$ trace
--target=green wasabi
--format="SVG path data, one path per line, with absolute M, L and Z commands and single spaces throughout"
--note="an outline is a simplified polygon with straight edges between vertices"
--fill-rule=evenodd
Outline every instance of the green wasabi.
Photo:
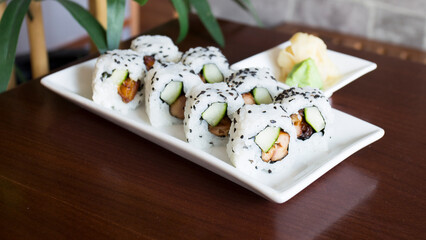
M 313 59 L 309 58 L 295 65 L 292 70 L 287 77 L 286 84 L 293 87 L 304 87 L 308 86 L 321 89 L 323 86 L 323 82 L 321 76 L 317 67 Z

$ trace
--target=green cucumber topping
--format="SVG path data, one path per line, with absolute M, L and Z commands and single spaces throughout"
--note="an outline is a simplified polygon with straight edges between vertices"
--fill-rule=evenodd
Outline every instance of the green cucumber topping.
M 269 104 L 273 102 L 272 98 L 269 92 L 266 88 L 258 87 L 257 87 L 253 89 L 252 94 L 253 92 L 253 97 L 257 105 L 264 104 Z
M 172 81 L 167 84 L 162 92 L 161 91 L 160 97 L 161 99 L 170 105 L 174 103 L 176 100 L 181 94 L 183 86 L 183 83 L 180 81 Z
M 227 103 L 216 102 L 212 104 L 211 104 L 201 115 L 204 120 L 207 121 L 208 124 L 214 127 L 215 126 L 220 122 L 225 115 L 227 110 Z
M 109 78 L 113 83 L 117 85 L 121 85 L 123 82 L 123 81 L 127 79 L 129 73 L 127 69 L 115 69 L 112 73 L 110 77 Z
M 221 72 L 216 65 L 211 63 L 212 64 L 207 64 L 203 66 L 203 70 L 202 70 L 204 78 L 207 81 L 205 82 L 212 83 L 223 82 L 224 80 L 224 78 Z
M 279 136 L 280 130 L 282 130 L 278 127 L 266 127 L 265 129 L 258 133 L 256 137 L 255 138 L 255 142 L 262 150 L 262 151 L 266 153 L 272 148 Z
M 317 107 L 308 107 L 304 109 L 304 113 L 306 122 L 317 132 L 318 132 L 324 129 L 325 127 L 325 122 L 323 117 Z

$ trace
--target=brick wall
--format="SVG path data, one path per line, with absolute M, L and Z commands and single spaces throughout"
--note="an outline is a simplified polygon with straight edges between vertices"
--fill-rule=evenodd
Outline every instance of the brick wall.
M 301 24 L 364 37 L 371 39 L 387 42 L 419 49 L 426 50 L 426 0 L 251 0 L 258 13 L 260 18 L 266 27 L 272 27 L 287 22 Z M 213 12 L 218 17 L 254 25 L 256 24 L 252 17 L 239 7 L 232 1 L 227 0 L 210 0 Z

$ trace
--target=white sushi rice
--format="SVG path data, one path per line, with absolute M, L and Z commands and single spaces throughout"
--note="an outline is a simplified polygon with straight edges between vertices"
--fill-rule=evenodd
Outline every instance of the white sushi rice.
M 269 92 L 272 98 L 275 98 L 280 92 L 284 90 L 272 74 L 270 68 L 258 68 L 252 67 L 250 68 L 246 68 L 240 69 L 231 74 L 226 80 L 229 86 L 233 87 L 241 94 L 249 92 L 253 90 L 254 88 L 259 87 L 266 88 Z
M 212 103 L 219 102 L 227 103 L 227 116 L 232 120 L 232 114 L 245 104 L 244 103 L 242 98 L 235 90 L 228 87 L 226 83 L 222 82 L 223 83 L 205 84 L 196 86 L 189 92 L 185 107 L 184 131 L 188 142 L 197 147 L 203 149 L 213 146 L 224 146 L 227 142 L 229 137 L 219 137 L 209 132 L 208 127 L 208 123 L 202 119 L 201 115 Z
M 238 169 L 252 176 L 267 174 L 275 174 L 280 172 L 290 162 L 294 159 L 295 151 L 295 146 L 296 132 L 292 124 L 289 116 L 283 108 L 278 104 L 270 104 L 266 105 L 246 105 L 239 110 L 234 115 L 234 119 L 230 131 L 230 139 L 227 145 L 227 153 L 233 165 Z M 272 163 L 263 161 L 261 157 L 262 151 L 255 141 L 255 137 L 267 127 L 280 127 L 282 131 L 287 132 L 290 136 L 290 141 L 288 149 L 288 155 L 281 160 L 276 161 Z
M 152 126 L 158 127 L 162 126 L 166 126 L 174 124 L 181 124 L 182 120 L 170 115 L 169 105 L 160 98 L 161 93 L 169 82 L 174 81 L 181 81 L 183 84 L 183 89 L 184 93 L 188 93 L 193 87 L 199 84 L 203 84 L 199 76 L 195 74 L 187 67 L 180 63 L 155 63 L 152 69 L 148 71 L 145 83 L 145 107 Z
M 181 59 L 182 53 L 178 49 L 178 48 L 169 37 L 160 35 L 144 35 L 138 37 L 131 42 L 131 49 L 139 53 L 144 56 L 153 56 L 156 60 L 164 62 L 177 62 Z
M 292 87 L 292 88 L 285 90 L 280 94 L 276 97 L 275 102 L 281 104 L 285 110 L 289 113 L 289 115 L 296 113 L 301 109 L 309 107 L 317 107 L 319 110 L 326 124 L 324 130 L 321 132 L 315 132 L 309 139 L 303 140 L 297 140 L 297 144 L 299 152 L 303 152 L 310 151 L 310 152 L 323 151 L 328 149 L 328 143 L 330 139 L 330 130 L 332 126 L 334 120 L 334 116 L 332 112 L 331 106 L 327 99 L 321 90 L 316 89 L 308 87 L 302 88 Z
M 268 68 L 249 68 L 241 69 L 233 73 L 229 68 L 228 62 L 219 49 L 214 47 L 202 47 L 192 48 L 183 55 L 168 37 L 162 36 L 150 36 L 146 35 L 135 39 L 132 43 L 132 50 L 114 50 L 100 56 L 95 65 L 92 85 L 94 102 L 103 106 L 125 113 L 131 109 L 135 109 L 145 100 L 147 114 L 153 127 L 159 127 L 182 123 L 182 120 L 170 115 L 169 105 L 160 98 L 161 93 L 170 81 L 183 81 L 183 90 L 187 99 L 185 104 L 183 126 L 187 141 L 195 147 L 205 149 L 214 146 L 226 146 L 226 150 L 232 164 L 238 169 L 250 175 L 276 174 L 297 158 L 294 157 L 304 152 L 324 151 L 328 148 L 328 144 L 331 134 L 331 129 L 334 118 L 330 104 L 322 91 L 311 88 L 292 88 L 284 90 L 282 84 L 278 83 Z M 267 127 L 279 127 L 290 136 L 289 153 L 284 159 L 272 163 L 263 161 L 261 157 L 262 151 L 255 142 L 255 136 Z M 297 140 L 296 130 L 291 121 L 290 115 L 308 107 L 317 107 L 324 119 L 326 124 L 324 130 L 314 134 L 307 140 Z M 210 132 L 208 124 L 202 117 L 202 113 L 215 102 L 227 103 L 227 115 L 232 122 L 228 137 L 218 137 Z M 134 99 L 128 103 L 124 102 L 118 93 L 119 83 L 113 81 L 110 76 L 117 69 L 129 71 L 128 78 L 134 81 L 141 81 L 141 85 Z M 244 105 L 243 99 L 240 94 L 252 91 L 256 87 L 262 87 L 268 90 L 274 100 L 274 104 L 252 105 Z M 203 66 L 210 63 L 214 63 L 226 78 L 226 82 L 210 84 L 203 84 L 198 74 L 202 71 Z M 147 55 L 152 56 L 157 60 L 152 68 L 147 74 L 143 57 Z
M 226 58 L 218 48 L 211 46 L 205 48 L 201 47 L 192 48 L 187 51 L 183 54 L 181 62 L 185 65 L 189 66 L 197 74 L 199 74 L 203 68 L 204 65 L 212 63 L 216 65 L 226 79 L 231 73 L 231 71 L 229 68 L 229 64 Z
M 125 113 L 130 109 L 134 109 L 140 105 L 143 101 L 143 80 L 145 76 L 146 69 L 142 57 L 137 53 L 131 50 L 113 50 L 101 55 L 97 60 L 93 74 L 92 88 L 93 92 L 92 98 L 94 102 L 105 107 L 113 109 Z M 113 82 L 109 77 L 115 69 L 126 69 L 129 73 L 128 77 L 134 81 L 141 81 L 141 86 L 134 99 L 126 104 L 118 93 L 119 84 Z

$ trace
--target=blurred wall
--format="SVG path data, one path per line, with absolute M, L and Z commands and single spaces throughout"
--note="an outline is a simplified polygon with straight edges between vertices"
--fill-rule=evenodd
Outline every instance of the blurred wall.
M 278 25 L 286 22 L 306 25 L 364 37 L 371 39 L 402 45 L 414 48 L 426 50 L 426 0 L 251 0 L 262 22 L 268 27 Z M 256 24 L 253 18 L 240 8 L 233 1 L 227 0 L 209 0 L 213 11 L 216 16 L 222 18 L 245 23 L 252 25 Z

